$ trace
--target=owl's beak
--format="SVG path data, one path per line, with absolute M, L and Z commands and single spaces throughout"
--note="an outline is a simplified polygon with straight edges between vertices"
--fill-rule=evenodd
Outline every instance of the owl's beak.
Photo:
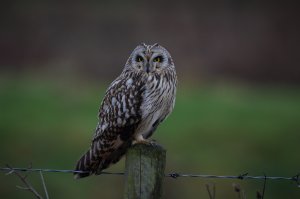
M 150 71 L 150 64 L 147 62 L 144 68 L 144 71 L 147 73 L 151 72 Z

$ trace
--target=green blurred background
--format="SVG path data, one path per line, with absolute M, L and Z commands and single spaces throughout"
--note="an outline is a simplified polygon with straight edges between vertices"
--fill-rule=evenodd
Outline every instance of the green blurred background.
M 247 172 L 252 175 L 292 176 L 300 172 L 299 144 L 300 138 L 300 103 L 299 30 L 296 25 L 298 12 L 295 5 L 278 3 L 266 4 L 250 1 L 227 1 L 220 4 L 203 1 L 199 2 L 179 1 L 124 1 L 118 0 L 107 2 L 86 1 L 82 3 L 61 2 L 57 3 L 47 0 L 37 2 L 20 0 L 2 4 L 0 10 L 0 149 L 0 166 L 7 164 L 14 167 L 26 167 L 31 164 L 36 168 L 73 169 L 77 160 L 89 145 L 97 122 L 97 112 L 105 90 L 113 79 L 119 75 L 126 60 L 133 48 L 141 42 L 152 43 L 158 42 L 170 51 L 176 64 L 179 81 L 177 100 L 174 112 L 158 129 L 153 137 L 167 149 L 167 173 L 172 172 L 225 175 L 239 175 Z M 74 181 L 71 174 L 44 173 L 50 198 L 122 198 L 124 183 L 123 176 L 102 175 Z M 255 198 L 257 190 L 262 190 L 263 181 L 253 180 L 226 180 L 191 178 L 182 178 L 174 179 L 166 178 L 164 184 L 164 198 L 209 198 L 204 184 L 216 183 L 216 198 L 238 198 L 231 184 L 238 183 L 244 189 L 248 198 Z M 291 181 L 267 181 L 265 198 L 300 198 L 300 189 Z M 31 193 L 17 189 L 14 185 L 21 185 L 20 180 L 12 175 L 8 176 L 0 173 L 0 198 L 34 198 Z M 42 187 L 38 173 L 33 173 L 27 178 L 42 193 Z M 124 167 L 124 159 L 107 170 L 122 172 Z

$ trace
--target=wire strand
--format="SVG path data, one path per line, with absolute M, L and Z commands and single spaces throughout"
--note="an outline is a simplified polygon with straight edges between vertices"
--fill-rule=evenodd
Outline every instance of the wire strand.
M 37 168 L 39 169 L 29 168 L 15 168 L 1 167 L 0 170 L 3 171 L 10 171 L 12 170 L 26 172 L 41 172 L 58 173 L 89 173 L 89 171 L 85 171 L 71 170 L 52 169 L 43 169 Z M 124 173 L 114 172 L 101 172 L 101 174 L 116 175 L 124 175 Z
M 294 181 L 297 183 L 298 187 L 300 187 L 299 178 L 300 174 L 297 174 L 291 177 L 275 176 L 252 176 L 247 174 L 249 173 L 245 173 L 240 175 L 217 175 L 197 174 L 187 174 L 174 172 L 172 173 L 165 174 L 165 177 L 169 177 L 175 179 L 180 177 L 205 178 L 226 179 L 241 179 L 239 180 L 247 179 L 261 179 L 266 180 L 264 179 L 271 180 L 287 180 Z M 30 172 L 40 172 L 59 173 L 89 173 L 89 171 L 71 170 L 52 169 L 30 168 L 18 168 L 0 167 L 0 171 L 7 172 L 13 171 Z M 124 173 L 122 172 L 101 172 L 101 174 L 108 175 L 124 175 Z

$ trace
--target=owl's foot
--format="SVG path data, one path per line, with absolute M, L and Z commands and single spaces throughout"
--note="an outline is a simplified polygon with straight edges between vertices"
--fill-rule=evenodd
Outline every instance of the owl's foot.
M 133 145 L 138 144 L 152 145 L 156 145 L 155 140 L 151 139 L 143 139 L 145 138 L 141 135 L 137 135 L 139 136 L 136 136 L 133 142 Z

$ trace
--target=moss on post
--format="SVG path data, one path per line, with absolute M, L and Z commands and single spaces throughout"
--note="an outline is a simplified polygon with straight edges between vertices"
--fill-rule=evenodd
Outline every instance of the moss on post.
M 124 199 L 158 199 L 162 198 L 162 187 L 164 176 L 166 157 L 166 152 L 161 146 L 157 145 L 152 145 L 138 144 L 131 147 L 128 151 L 126 155 L 125 172 L 125 186 Z

